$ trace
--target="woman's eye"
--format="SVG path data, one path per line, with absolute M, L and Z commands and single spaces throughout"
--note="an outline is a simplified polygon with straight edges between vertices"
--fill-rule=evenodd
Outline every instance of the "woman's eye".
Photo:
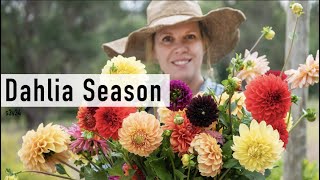
M 196 36 L 194 34 L 190 34 L 186 36 L 186 40 L 187 39 L 189 40 L 196 39 Z
M 162 38 L 162 42 L 172 42 L 173 40 L 174 39 L 170 36 L 166 36 Z

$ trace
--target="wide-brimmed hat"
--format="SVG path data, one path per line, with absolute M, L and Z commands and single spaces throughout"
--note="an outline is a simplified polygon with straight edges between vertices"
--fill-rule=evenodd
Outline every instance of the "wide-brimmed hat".
M 109 57 L 120 55 L 128 57 L 130 56 L 134 56 L 141 60 L 145 60 L 146 41 L 149 36 L 166 26 L 176 25 L 176 24 L 194 21 L 200 21 L 206 29 L 209 41 L 208 46 L 211 56 L 210 58 L 212 63 L 220 59 L 233 50 L 239 40 L 240 35 L 239 28 L 240 24 L 246 19 L 245 15 L 239 10 L 227 7 L 217 9 L 203 15 L 199 4 L 195 1 L 151 1 L 147 8 L 147 25 L 131 33 L 126 37 L 110 42 L 106 43 L 102 45 L 105 52 L 107 53 Z

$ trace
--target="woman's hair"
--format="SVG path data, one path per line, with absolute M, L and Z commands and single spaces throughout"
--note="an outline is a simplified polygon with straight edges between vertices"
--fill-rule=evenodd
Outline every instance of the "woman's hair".
M 204 57 L 206 58 L 207 62 L 206 62 L 210 70 L 211 66 L 211 54 L 209 46 L 209 35 L 206 27 L 203 23 L 199 21 L 198 23 L 202 38 L 203 44 L 205 50 L 205 54 Z M 155 61 L 153 55 L 154 45 L 155 37 L 155 33 L 151 34 L 147 37 L 145 47 L 146 51 L 145 55 L 145 59 L 147 63 L 152 63 Z

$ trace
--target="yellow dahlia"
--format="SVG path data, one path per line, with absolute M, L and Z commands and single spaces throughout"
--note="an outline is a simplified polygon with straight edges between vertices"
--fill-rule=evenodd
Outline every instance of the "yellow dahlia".
M 146 113 L 145 111 L 140 112 L 132 113 L 123 120 L 122 127 L 118 130 L 120 144 L 127 150 L 132 153 L 136 154 L 140 156 L 144 156 L 146 157 L 161 145 L 161 142 L 163 138 L 162 135 L 163 131 L 160 126 L 160 122 L 156 119 L 154 115 Z
M 238 92 L 234 92 L 234 94 L 231 99 L 231 103 L 237 102 L 235 107 L 232 111 L 231 114 L 236 116 L 241 119 L 243 117 L 242 108 L 246 107 L 245 106 L 245 100 L 246 98 L 243 92 L 239 93 Z M 222 105 L 228 100 L 229 96 L 227 93 L 223 93 L 221 96 L 220 106 L 221 105 Z M 219 98 L 218 99 L 219 101 Z
M 102 70 L 102 74 L 146 74 L 145 66 L 140 60 L 136 60 L 136 57 L 132 57 L 126 58 L 120 55 L 117 55 L 119 56 L 113 58 L 109 61 L 107 61 L 107 63 Z
M 45 171 L 46 172 L 54 173 L 56 170 L 55 164 L 59 164 L 61 159 L 64 161 L 69 159 L 70 155 L 68 151 L 68 146 L 70 142 L 70 135 L 62 130 L 62 128 L 58 125 L 53 125 L 51 123 L 44 127 L 42 123 L 38 127 L 37 131 L 32 130 L 28 131 L 26 135 L 22 137 L 23 141 L 22 148 L 18 151 L 18 155 L 23 163 L 24 167 L 29 170 Z
M 281 154 L 284 150 L 283 145 L 284 143 L 280 140 L 280 136 L 277 130 L 274 130 L 271 125 L 267 125 L 265 121 L 260 122 L 260 125 L 256 120 L 252 120 L 251 125 L 250 123 L 250 128 L 244 124 L 240 124 L 239 129 L 240 136 L 233 136 L 234 145 L 230 148 L 234 151 L 233 157 L 238 160 L 240 164 L 250 171 L 255 171 L 263 173 L 265 169 L 270 169 L 274 167 L 275 162 L 281 158 Z
M 269 62 L 267 60 L 265 55 L 258 57 L 258 52 L 255 52 L 251 54 L 250 53 L 247 49 L 245 52 L 244 66 L 243 69 L 236 73 L 238 74 L 235 76 L 242 80 L 244 80 L 248 83 L 256 77 L 260 75 L 265 74 L 271 68 L 268 66 Z
M 214 138 L 210 135 L 206 133 L 201 133 L 195 136 L 190 145 L 189 152 L 194 153 L 194 149 L 198 154 L 197 160 L 198 162 L 199 172 L 200 172 L 202 176 L 213 177 L 214 177 L 221 172 L 222 164 L 223 166 L 222 155 L 222 151 L 215 138 Z

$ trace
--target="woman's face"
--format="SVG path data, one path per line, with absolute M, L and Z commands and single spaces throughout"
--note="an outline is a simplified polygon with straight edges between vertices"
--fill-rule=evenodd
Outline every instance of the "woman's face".
M 198 78 L 201 78 L 201 65 L 203 60 L 204 52 L 204 47 L 198 22 L 192 22 L 173 26 L 163 28 L 155 34 L 154 47 L 154 58 L 158 60 L 161 70 L 165 73 L 170 75 L 171 79 L 177 79 L 185 81 L 187 83 L 191 82 Z

